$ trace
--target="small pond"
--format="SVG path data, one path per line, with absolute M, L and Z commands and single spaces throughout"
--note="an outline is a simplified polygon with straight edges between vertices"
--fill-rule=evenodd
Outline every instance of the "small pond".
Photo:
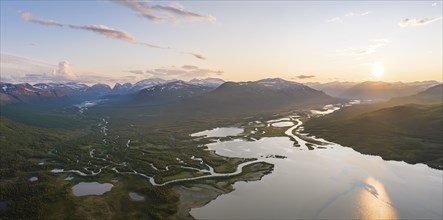
M 110 189 L 114 186 L 113 185 L 109 183 L 105 183 L 101 184 L 97 182 L 81 182 L 76 185 L 72 187 L 72 189 L 74 196 L 78 196 L 95 195 L 101 195 L 106 192 L 112 190 Z

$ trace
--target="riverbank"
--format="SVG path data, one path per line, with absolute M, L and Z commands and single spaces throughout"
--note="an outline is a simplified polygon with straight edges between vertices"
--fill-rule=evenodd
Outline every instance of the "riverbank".
M 361 106 L 358 108 L 349 107 L 332 114 L 319 118 L 312 118 L 305 123 L 305 131 L 311 134 L 352 148 L 360 153 L 380 156 L 386 160 L 404 161 L 411 164 L 422 163 L 439 170 L 443 170 L 443 124 L 442 105 L 414 105 L 410 104 L 372 110 L 368 112 Z M 371 108 L 370 104 L 367 108 Z
M 182 185 L 177 185 L 173 187 L 173 190 L 179 194 L 180 200 L 179 200 L 177 213 L 173 217 L 173 219 L 195 219 L 190 214 L 190 210 L 193 208 L 197 208 L 202 207 L 218 197 L 220 195 L 229 193 L 235 190 L 232 185 L 237 182 L 242 181 L 248 182 L 249 181 L 257 181 L 261 180 L 263 176 L 272 172 L 274 165 L 262 162 L 257 162 L 243 167 L 243 171 L 240 175 L 232 177 L 214 178 L 206 180 L 204 183 L 189 183 Z

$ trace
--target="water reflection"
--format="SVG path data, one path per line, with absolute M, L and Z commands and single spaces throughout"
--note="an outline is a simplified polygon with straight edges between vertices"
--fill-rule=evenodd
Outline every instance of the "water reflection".
M 414 219 L 442 219 L 442 187 L 443 176 L 441 170 L 435 170 L 420 164 L 412 165 L 396 161 L 385 161 L 377 156 L 363 155 L 351 149 L 334 143 L 316 139 L 324 144 L 320 145 L 301 139 L 296 129 L 302 125 L 302 121 L 297 118 L 291 117 L 296 124 L 284 133 L 289 137 L 264 137 L 254 141 L 246 141 L 240 138 L 227 141 L 219 141 L 207 145 L 209 150 L 213 150 L 218 154 L 229 157 L 256 158 L 274 164 L 274 171 L 258 182 L 238 182 L 234 184 L 235 191 L 221 196 L 203 207 L 199 208 L 193 208 L 190 213 L 197 219 L 395 219 L 399 218 Z M 309 151 L 303 150 L 307 143 L 311 143 L 315 147 L 326 147 L 326 149 Z M 286 159 L 268 158 L 263 156 L 270 155 L 283 155 Z M 313 139 L 307 135 L 304 136 Z
M 358 195 L 358 214 L 360 219 L 398 219 L 396 211 L 391 202 L 391 200 L 382 183 L 372 177 L 367 177 L 365 182 L 358 181 L 354 182 L 355 186 L 362 188 Z
M 72 187 L 72 191 L 75 197 L 76 196 L 96 195 L 101 195 L 106 192 L 110 190 L 113 186 L 113 185 L 109 183 L 105 183 L 101 184 L 97 182 L 81 182 L 76 185 Z
M 216 128 L 195 133 L 190 136 L 196 137 L 200 136 L 213 137 L 221 137 L 234 136 L 238 135 L 243 132 L 243 129 L 234 127 L 225 127 L 221 128 Z

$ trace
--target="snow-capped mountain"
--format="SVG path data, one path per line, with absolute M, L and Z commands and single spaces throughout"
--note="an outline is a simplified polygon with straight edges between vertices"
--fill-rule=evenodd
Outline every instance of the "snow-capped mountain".
M 280 78 L 267 78 L 269 79 L 264 79 L 251 83 L 254 83 L 265 86 L 265 87 L 277 89 L 282 89 L 299 88 L 303 90 L 306 86 L 300 83 L 289 81 L 284 80 Z
M 0 83 L 0 88 L 1 88 L 0 92 L 1 96 L 0 101 L 3 104 L 19 102 L 33 102 L 45 99 L 45 100 L 65 96 L 63 92 L 54 90 L 43 89 L 38 87 L 35 87 L 27 83 L 16 84 L 6 83 Z
M 159 85 L 165 84 L 169 82 L 175 81 L 177 80 L 167 80 L 159 78 L 150 78 L 148 79 L 142 80 L 136 83 L 131 87 L 130 91 L 133 92 L 137 92 L 143 89 Z
M 197 85 L 205 86 L 207 87 L 216 88 L 225 82 L 224 80 L 217 78 L 207 78 L 205 79 L 193 79 L 189 81 L 190 84 Z
M 38 88 L 40 87 L 35 87 L 27 83 L 16 84 L 6 83 L 0 83 L 1 91 L 1 92 L 9 94 L 16 96 L 26 95 L 29 96 L 46 96 L 51 97 L 64 96 L 63 92 L 46 89 Z
M 141 90 L 137 96 L 145 98 L 153 97 L 160 98 L 158 97 L 165 98 L 182 98 L 196 96 L 213 90 L 213 88 L 211 87 L 200 85 L 191 84 L 180 80 L 175 81 L 171 82 L 165 84 L 157 85 L 147 88 Z
M 90 87 L 84 84 L 74 82 L 70 82 L 68 83 L 42 83 L 34 84 L 34 87 L 39 89 L 51 91 L 69 96 L 81 95 Z
M 98 83 L 100 84 L 96 84 L 86 89 L 85 93 L 89 95 L 98 96 L 109 94 L 110 94 L 112 90 L 110 86 L 106 84 L 102 84 Z
M 133 86 L 131 83 L 123 83 L 125 84 L 116 83 L 112 90 L 112 93 L 115 94 L 125 94 L 129 93 Z
M 117 83 L 115 85 L 112 92 L 114 94 L 122 94 L 137 93 L 142 90 L 144 89 L 151 88 L 155 86 L 164 85 L 173 82 L 181 82 L 193 85 L 195 85 L 212 88 L 216 88 L 225 82 L 224 81 L 224 80 L 216 78 L 197 79 L 193 79 L 188 82 L 187 82 L 180 80 L 173 79 L 171 80 L 167 80 L 159 78 L 150 78 L 148 79 L 142 80 L 134 84 L 128 83 L 123 84 Z

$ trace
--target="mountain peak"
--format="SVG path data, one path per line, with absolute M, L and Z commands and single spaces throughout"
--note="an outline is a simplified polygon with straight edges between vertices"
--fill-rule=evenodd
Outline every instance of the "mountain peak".
M 219 86 L 225 82 L 224 80 L 217 78 L 209 78 L 209 77 L 205 79 L 193 79 L 189 81 L 190 84 L 206 86 L 208 87 L 215 88 Z

